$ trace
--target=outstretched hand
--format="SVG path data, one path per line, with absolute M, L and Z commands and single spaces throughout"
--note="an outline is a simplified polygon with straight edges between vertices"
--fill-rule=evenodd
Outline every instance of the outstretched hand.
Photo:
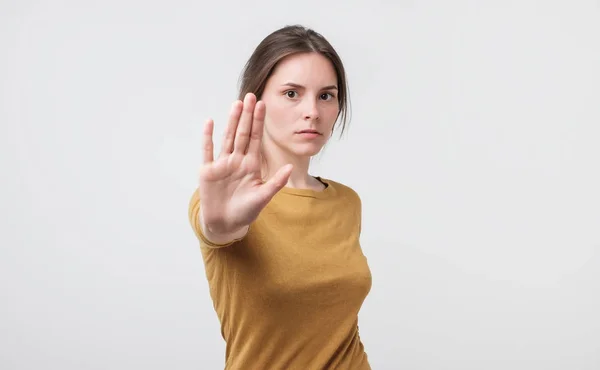
M 214 160 L 214 150 L 213 139 L 214 123 L 212 119 L 207 120 L 204 127 L 203 144 L 204 161 L 200 171 L 198 189 L 201 202 L 201 219 L 211 233 L 224 235 L 234 233 L 246 227 L 257 218 L 260 212 L 278 191 L 286 185 L 292 169 L 292 165 L 282 166 L 269 181 L 263 182 L 261 174 L 261 156 L 260 152 L 265 115 L 265 103 L 257 100 L 254 94 L 248 93 L 243 102 L 238 100 L 233 103 L 227 126 L 223 138 L 222 146 L 218 158 Z

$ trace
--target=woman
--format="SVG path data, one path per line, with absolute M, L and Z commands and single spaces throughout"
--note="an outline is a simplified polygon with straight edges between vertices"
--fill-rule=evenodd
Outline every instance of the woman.
M 209 119 L 204 128 L 204 162 L 199 174 L 199 184 L 189 203 L 189 219 L 200 244 L 211 296 L 221 327 L 221 333 L 226 342 L 226 369 L 371 369 L 358 332 L 358 313 L 372 283 L 370 270 L 359 243 L 361 224 L 361 201 L 356 191 L 336 181 L 308 175 L 310 159 L 320 151 L 332 135 L 337 121 L 341 118 L 343 131 L 347 115 L 347 86 L 343 65 L 333 47 L 318 33 L 300 26 L 288 26 L 273 32 L 260 43 L 245 66 L 241 80 L 240 99 L 233 104 L 218 158 L 213 157 L 213 121 Z

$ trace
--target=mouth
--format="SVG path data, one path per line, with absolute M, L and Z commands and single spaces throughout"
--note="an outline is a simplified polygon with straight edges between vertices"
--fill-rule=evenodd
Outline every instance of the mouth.
M 297 132 L 300 134 L 316 134 L 321 135 L 321 133 L 316 130 L 308 129 L 306 130 L 302 130 Z

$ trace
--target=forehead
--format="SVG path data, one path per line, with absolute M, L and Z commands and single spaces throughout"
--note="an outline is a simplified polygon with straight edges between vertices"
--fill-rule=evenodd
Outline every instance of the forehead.
M 284 84 L 288 82 L 292 82 L 308 86 L 313 86 L 317 87 L 337 84 L 337 76 L 332 63 L 329 59 L 321 54 L 315 52 L 313 53 L 303 53 L 290 55 L 282 59 L 276 66 L 269 81 L 276 84 Z

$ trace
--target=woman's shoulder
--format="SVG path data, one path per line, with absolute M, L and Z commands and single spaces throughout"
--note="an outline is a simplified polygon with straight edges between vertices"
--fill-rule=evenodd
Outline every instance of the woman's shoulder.
M 338 195 L 345 197 L 352 198 L 359 202 L 360 202 L 360 196 L 356 190 L 352 186 L 347 183 L 342 182 L 338 180 L 334 180 L 330 178 L 323 177 L 319 177 L 320 180 L 335 188 Z

